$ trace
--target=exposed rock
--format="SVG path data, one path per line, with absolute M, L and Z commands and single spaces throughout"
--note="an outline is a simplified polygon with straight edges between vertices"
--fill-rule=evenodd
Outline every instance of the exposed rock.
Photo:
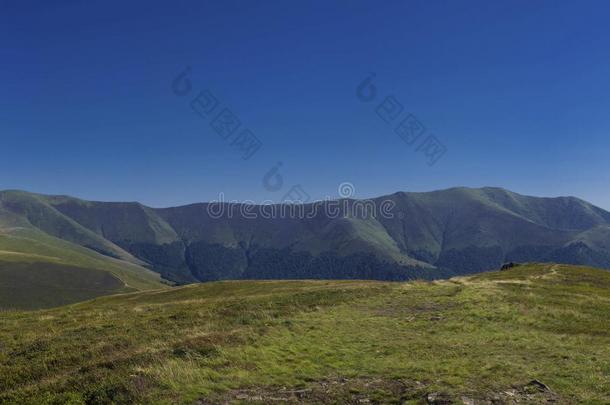
M 195 404 L 202 405 L 244 403 L 263 404 L 270 403 L 324 405 L 333 405 L 338 403 L 355 405 L 362 404 L 391 404 L 422 403 L 432 405 L 499 405 L 542 404 L 554 405 L 565 403 L 560 396 L 552 391 L 549 386 L 538 380 L 533 380 L 526 384 L 520 384 L 495 392 L 465 393 L 461 396 L 454 397 L 443 391 L 431 392 L 427 384 L 419 381 L 398 380 L 379 378 L 352 378 L 337 377 L 311 382 L 307 386 L 294 389 L 287 387 L 262 387 L 230 391 L 220 395 L 208 398 L 202 398 Z
M 502 265 L 500 270 L 503 271 L 516 267 L 520 266 L 521 264 L 519 263 L 509 262 Z
M 547 385 L 543 383 L 538 380 L 533 380 L 525 386 L 524 389 L 530 391 L 532 390 L 540 392 L 548 392 L 552 393 L 553 392 Z
M 429 393 L 426 398 L 428 404 L 433 405 L 450 405 L 454 403 L 451 399 L 449 395 L 442 393 L 437 392 L 435 393 Z

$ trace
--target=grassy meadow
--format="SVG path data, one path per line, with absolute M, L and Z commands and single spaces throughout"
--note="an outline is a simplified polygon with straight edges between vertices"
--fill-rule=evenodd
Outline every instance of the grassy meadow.
M 390 283 L 357 281 L 241 281 L 212 283 L 102 297 L 87 302 L 41 311 L 5 311 L 0 313 L 0 403 L 17 404 L 192 403 L 468 403 L 568 403 L 610 404 L 610 272 L 579 267 L 540 264 L 523 266 L 506 271 L 433 282 Z
M 69 304 L 105 295 L 142 290 L 167 288 L 158 274 L 133 263 L 105 256 L 91 250 L 45 234 L 39 231 L 28 229 L 21 229 L 6 231 L 0 228 L 0 309 L 24 309 L 28 310 L 47 308 Z

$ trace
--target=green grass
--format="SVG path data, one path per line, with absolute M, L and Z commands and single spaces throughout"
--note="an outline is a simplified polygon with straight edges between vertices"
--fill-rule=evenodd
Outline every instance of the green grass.
M 6 233 L 0 232 L 0 259 L 6 261 L 25 260 L 30 261 L 34 260 L 41 261 L 40 256 L 44 256 L 42 261 L 48 261 L 88 268 L 108 271 L 123 281 L 130 287 L 139 290 L 152 289 L 162 287 L 161 279 L 159 274 L 132 263 L 112 258 L 88 249 L 49 235 L 34 229 L 21 229 Z M 24 253 L 16 256 L 15 253 Z
M 222 282 L 104 297 L 70 306 L 37 312 L 0 312 L 0 403 L 177 403 L 237 401 L 270 402 L 272 398 L 315 403 L 354 401 L 360 399 L 386 403 L 420 403 L 427 394 L 435 391 L 455 400 L 465 397 L 488 401 L 511 390 L 526 396 L 528 382 L 537 379 L 550 386 L 558 403 L 610 403 L 610 272 L 567 266 L 529 265 L 507 271 L 437 282 L 388 283 L 355 281 L 326 281 Z M 545 398 L 533 394 L 524 402 L 535 403 Z
M 143 263 L 111 242 L 58 211 L 49 203 L 50 197 L 16 191 L 0 192 L 0 309 L 15 308 L 32 309 L 66 304 L 107 294 L 161 288 L 165 286 L 159 274 L 142 267 Z
M 90 299 L 104 295 L 114 294 L 121 292 L 133 291 L 120 280 L 107 271 L 98 270 L 49 262 L 0 261 L 0 308 L 9 309 L 35 309 L 46 308 L 69 304 Z
M 37 309 L 69 304 L 105 295 L 132 291 L 165 288 L 158 274 L 135 264 L 101 255 L 89 249 L 73 244 L 32 229 L 19 229 L 6 233 L 0 232 L 0 309 Z

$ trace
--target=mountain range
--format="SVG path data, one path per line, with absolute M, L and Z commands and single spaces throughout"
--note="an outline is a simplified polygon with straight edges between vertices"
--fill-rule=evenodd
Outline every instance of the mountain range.
M 525 196 L 499 188 L 455 188 L 431 192 L 403 192 L 368 200 L 321 201 L 302 206 L 310 215 L 265 215 L 266 207 L 204 203 L 156 210 L 139 203 L 93 202 L 66 196 L 50 196 L 18 191 L 0 191 L 0 307 L 15 305 L 41 307 L 67 303 L 110 293 L 162 288 L 168 285 L 228 279 L 374 279 L 384 280 L 432 279 L 496 269 L 504 262 L 556 262 L 610 268 L 610 213 L 575 197 L 543 198 Z M 366 213 L 358 210 L 365 202 L 374 208 Z M 245 208 L 254 216 L 238 214 Z

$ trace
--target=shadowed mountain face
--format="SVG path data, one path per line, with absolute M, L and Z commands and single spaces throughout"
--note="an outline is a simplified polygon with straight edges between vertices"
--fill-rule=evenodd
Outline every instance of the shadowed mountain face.
M 495 269 L 504 261 L 550 261 L 610 268 L 610 213 L 573 197 L 549 198 L 528 197 L 497 188 L 455 188 L 447 190 L 425 193 L 400 193 L 365 201 L 343 200 L 336 202 L 319 202 L 282 213 L 258 206 L 244 211 L 242 206 L 198 204 L 166 209 L 153 209 L 137 203 L 112 203 L 90 202 L 68 197 L 41 196 L 19 192 L 1 192 L 0 224 L 21 223 L 52 236 L 137 265 L 144 264 L 164 277 L 179 283 L 225 279 L 293 279 L 312 278 L 401 280 L 415 278 L 436 278 Z

